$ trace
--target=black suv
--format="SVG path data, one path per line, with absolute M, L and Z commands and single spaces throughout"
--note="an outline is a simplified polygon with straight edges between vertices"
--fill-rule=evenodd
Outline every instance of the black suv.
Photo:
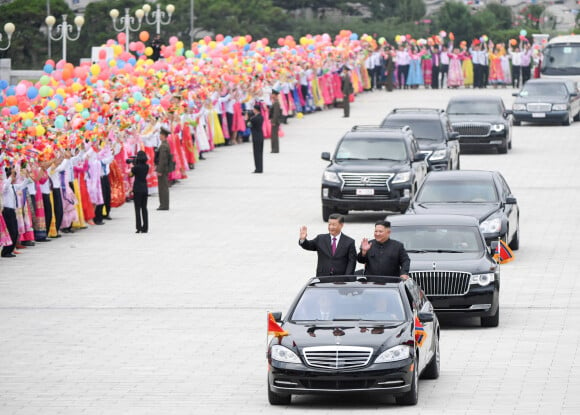
M 512 148 L 512 111 L 506 109 L 502 99 L 496 96 L 459 96 L 450 99 L 446 110 L 453 129 L 459 133 L 459 139 L 462 151 L 466 149 L 496 148 L 498 153 L 505 154 Z
M 382 127 L 401 127 L 407 125 L 411 128 L 422 152 L 426 155 L 426 159 L 428 163 L 429 171 L 436 170 L 451 170 L 460 168 L 460 148 L 458 140 L 459 134 L 453 130 L 444 109 L 420 108 L 396 108 L 389 113 L 382 122 Z
M 323 172 L 321 193 L 323 221 L 327 221 L 330 214 L 335 212 L 347 214 L 349 210 L 398 211 L 405 212 L 412 197 L 426 176 L 427 164 L 411 129 L 407 126 L 400 128 L 383 128 L 376 126 L 356 126 L 346 133 L 338 143 L 333 156 L 326 152 L 322 153 L 321 158 L 331 163 Z
M 439 324 L 432 305 L 416 283 L 412 279 L 404 280 L 398 277 L 364 276 L 331 276 L 312 278 L 298 295 L 285 318 L 281 320 L 281 313 L 272 313 L 289 335 L 272 339 L 268 346 L 268 398 L 271 405 L 290 405 L 292 395 L 303 394 L 337 394 L 368 392 L 382 395 L 393 394 L 398 404 L 413 405 L 418 402 L 418 377 L 437 379 L 440 369 Z
M 433 305 L 438 315 L 479 317 L 483 327 L 496 327 L 499 323 L 499 304 L 500 268 L 492 256 L 497 240 L 492 248 L 487 247 L 477 219 L 472 217 L 457 215 L 403 215 L 390 217 L 393 238 L 403 243 L 411 259 L 411 269 L 409 274 L 421 287 Z

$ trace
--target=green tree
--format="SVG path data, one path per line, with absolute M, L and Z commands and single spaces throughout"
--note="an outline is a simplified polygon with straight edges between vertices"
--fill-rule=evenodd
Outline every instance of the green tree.
M 421 19 L 426 13 L 426 8 L 425 4 L 423 0 L 402 0 L 398 2 L 398 6 L 396 12 L 397 17 L 399 17 L 399 21 L 403 22 L 414 21 Z
M 16 0 L 10 3 L 0 6 L 0 15 L 3 23 L 8 22 L 14 23 L 16 27 L 11 46 L 8 50 L 0 53 L 1 58 L 11 58 L 13 69 L 20 69 L 41 68 L 48 55 L 48 43 L 44 21 L 46 17 L 46 0 Z M 63 0 L 53 0 L 51 4 L 51 11 L 57 18 L 57 22 L 61 22 L 60 16 L 65 13 L 72 17 L 72 12 Z M 56 56 L 61 56 L 61 42 L 52 42 L 53 52 Z
M 496 3 L 489 3 L 482 12 L 487 12 L 491 13 L 494 17 L 494 29 L 510 29 L 512 26 L 512 10 L 510 7 L 506 6 Z
M 435 21 L 436 25 L 439 29 L 448 31 L 454 33 L 457 40 L 470 39 L 473 35 L 473 20 L 468 8 L 462 3 L 451 1 L 446 1 L 443 6 L 439 9 L 435 15 Z

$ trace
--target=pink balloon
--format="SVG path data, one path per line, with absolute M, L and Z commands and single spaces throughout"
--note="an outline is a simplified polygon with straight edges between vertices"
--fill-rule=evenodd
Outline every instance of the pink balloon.
M 65 64 L 66 64 L 66 61 L 61 59 L 62 60 L 59 60 L 56 64 L 56 69 L 63 69 Z
M 171 36 L 173 37 L 170 37 L 169 41 L 172 46 L 176 44 L 178 42 L 178 38 L 175 36 Z
M 117 37 L 118 43 L 122 45 L 125 44 L 126 40 L 126 36 L 125 33 L 122 32 L 117 35 Z
M 27 88 L 23 83 L 20 83 L 16 86 L 15 91 L 16 95 L 18 96 L 22 96 L 26 94 Z
M 4 116 L 9 116 L 10 114 L 10 109 L 6 107 L 2 109 L 1 114 Z

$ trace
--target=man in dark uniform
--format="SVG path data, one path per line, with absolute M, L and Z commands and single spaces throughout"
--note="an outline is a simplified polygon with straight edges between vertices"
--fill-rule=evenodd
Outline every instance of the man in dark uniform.
M 350 68 L 346 66 L 343 69 L 342 86 L 343 100 L 344 118 L 348 118 L 350 113 L 350 102 L 349 100 L 350 96 L 353 92 L 353 88 L 351 80 Z
M 316 276 L 333 275 L 353 275 L 356 265 L 356 254 L 355 241 L 341 232 L 344 224 L 344 217 L 337 213 L 329 215 L 328 226 L 329 234 L 319 234 L 312 240 L 307 240 L 307 227 L 303 225 L 300 229 L 300 235 L 299 244 L 304 250 L 317 251 L 318 255 L 318 260 Z
M 253 113 L 251 117 L 249 117 L 247 125 L 251 130 L 253 150 L 254 161 L 255 165 L 255 169 L 253 173 L 263 173 L 263 147 L 264 143 L 263 128 L 263 118 L 261 114 L 261 109 L 260 104 L 255 104 L 253 108 Z
M 169 133 L 170 132 L 163 128 L 160 131 L 159 135 L 161 143 L 158 149 L 158 156 L 156 159 L 156 169 L 158 177 L 159 206 L 156 210 L 169 210 L 169 185 L 168 176 L 171 171 L 170 164 L 172 158 L 167 140 Z
M 362 239 L 361 249 L 357 257 L 358 262 L 365 264 L 365 274 L 370 275 L 395 276 L 400 276 L 406 279 L 410 268 L 410 259 L 402 243 L 390 238 L 391 231 L 390 222 L 386 221 L 379 221 L 375 223 L 375 229 L 374 233 L 375 239 L 370 241 L 366 238 Z
M 271 98 L 272 104 L 270 110 L 271 132 L 271 153 L 279 153 L 279 130 L 280 124 L 282 120 L 282 113 L 279 100 L 279 91 L 275 90 L 272 90 Z

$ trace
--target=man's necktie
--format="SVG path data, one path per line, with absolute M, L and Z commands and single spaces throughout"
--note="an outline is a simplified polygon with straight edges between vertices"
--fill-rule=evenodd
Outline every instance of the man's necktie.
M 336 250 L 336 237 L 333 237 L 332 240 L 332 254 L 334 257 Z

